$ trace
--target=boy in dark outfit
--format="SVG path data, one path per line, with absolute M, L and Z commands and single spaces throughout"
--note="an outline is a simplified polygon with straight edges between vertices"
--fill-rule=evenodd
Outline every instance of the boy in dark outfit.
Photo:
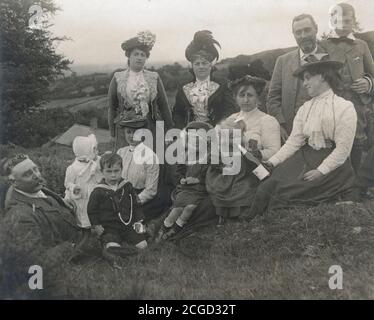
M 104 251 L 116 254 L 121 254 L 124 242 L 134 246 L 139 249 L 146 249 L 147 243 L 143 223 L 142 225 L 143 213 L 138 198 L 131 184 L 123 180 L 121 176 L 122 170 L 122 159 L 119 155 L 112 153 L 105 153 L 100 160 L 100 168 L 104 177 L 103 181 L 94 189 L 90 196 L 87 210 L 90 221 L 93 226 L 101 225 L 104 229 L 101 239 Z

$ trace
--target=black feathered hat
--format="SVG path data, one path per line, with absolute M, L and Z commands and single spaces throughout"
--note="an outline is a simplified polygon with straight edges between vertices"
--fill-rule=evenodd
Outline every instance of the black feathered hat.
M 186 59 L 192 63 L 196 56 L 202 56 L 211 62 L 216 59 L 219 60 L 219 54 L 217 48 L 214 46 L 217 45 L 221 49 L 219 42 L 214 39 L 211 31 L 207 30 L 203 30 L 195 33 L 193 41 L 190 43 L 185 52 Z

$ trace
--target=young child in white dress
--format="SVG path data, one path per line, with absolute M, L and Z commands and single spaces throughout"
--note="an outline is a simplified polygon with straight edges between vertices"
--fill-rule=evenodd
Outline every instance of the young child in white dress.
M 90 194 L 98 183 L 102 180 L 102 175 L 99 164 L 100 157 L 98 155 L 96 136 L 92 134 L 87 137 L 79 136 L 74 139 L 72 147 L 76 157 L 73 163 L 67 168 L 65 178 L 65 199 L 73 203 L 76 207 L 76 216 L 78 225 L 83 228 L 90 228 L 91 226 L 87 213 L 87 206 Z

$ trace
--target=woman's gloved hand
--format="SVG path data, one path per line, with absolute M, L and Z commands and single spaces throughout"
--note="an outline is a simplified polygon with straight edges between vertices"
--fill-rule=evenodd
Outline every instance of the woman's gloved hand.
M 267 161 L 260 162 L 262 163 L 262 164 L 269 173 L 272 173 L 273 172 L 275 168 L 273 164 L 271 162 Z

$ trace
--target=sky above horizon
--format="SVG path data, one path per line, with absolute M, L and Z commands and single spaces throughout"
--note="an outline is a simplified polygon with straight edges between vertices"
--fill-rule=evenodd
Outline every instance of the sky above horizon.
M 56 35 L 69 37 L 73 40 L 59 43 L 57 49 L 77 65 L 88 64 L 119 64 L 126 63 L 126 58 L 120 47 L 122 42 L 136 35 L 138 31 L 149 30 L 156 34 L 157 40 L 148 64 L 166 62 L 185 61 L 184 51 L 196 31 L 207 29 L 212 31 L 214 36 L 221 43 L 220 59 L 234 57 L 240 54 L 251 54 L 265 50 L 294 46 L 295 42 L 291 30 L 291 22 L 293 17 L 302 13 L 308 13 L 313 15 L 319 26 L 319 35 L 328 30 L 328 13 L 331 6 L 343 1 L 339 0 L 54 0 L 62 10 L 54 17 L 52 30 Z M 365 31 L 374 30 L 374 0 L 348 0 L 356 9 L 356 14 L 361 26 Z

